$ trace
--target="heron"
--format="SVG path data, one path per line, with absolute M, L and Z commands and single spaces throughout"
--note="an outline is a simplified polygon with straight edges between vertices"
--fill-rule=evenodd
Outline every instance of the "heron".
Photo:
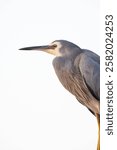
M 37 46 L 25 47 L 18 50 L 34 50 L 46 52 L 55 56 L 53 60 L 53 66 L 56 74 L 59 80 L 66 90 L 67 90 L 72 94 L 73 94 L 78 101 L 83 105 L 97 118 L 98 128 L 98 135 L 97 150 L 100 150 L 100 56 L 95 53 L 92 51 L 85 49 L 80 48 L 79 46 L 73 43 L 66 40 L 55 40 L 55 41 L 48 45 L 41 46 Z

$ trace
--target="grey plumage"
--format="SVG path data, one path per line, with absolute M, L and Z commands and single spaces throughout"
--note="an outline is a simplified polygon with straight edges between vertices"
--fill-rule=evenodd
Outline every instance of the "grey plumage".
M 52 54 L 56 56 L 53 61 L 53 63 L 54 69 L 58 78 L 64 87 L 72 94 L 73 94 L 80 103 L 88 108 L 90 112 L 96 116 L 98 124 L 98 132 L 99 130 L 98 137 L 98 141 L 97 150 L 100 150 L 100 101 L 100 57 L 96 54 L 90 50 L 82 49 L 78 46 L 70 42 L 63 40 L 57 40 L 48 45 L 44 46 L 40 46 L 26 47 L 19 49 L 22 50 L 38 50 L 46 52 Z
M 53 59 L 53 64 L 56 74 L 58 77 L 63 86 L 71 93 L 75 96 L 78 101 L 89 109 L 94 114 L 100 114 L 99 108 L 100 96 L 100 58 L 98 55 L 91 51 L 90 50 L 82 49 L 78 46 L 70 42 L 63 40 L 56 40 L 49 45 L 43 46 L 35 46 L 22 48 L 19 50 L 41 50 L 55 55 L 56 56 L 54 60 Z
M 88 50 L 82 49 L 79 47 L 73 44 L 74 45 L 69 46 L 71 43 L 67 45 L 67 41 L 63 41 L 61 42 L 66 42 L 66 45 L 60 49 L 61 51 L 65 49 L 66 49 L 67 53 L 69 52 L 69 54 L 64 54 L 64 57 L 57 57 L 53 60 L 53 64 L 56 74 L 58 77 L 63 86 L 71 93 L 76 97 L 78 101 L 87 107 L 92 112 L 99 114 L 99 110 L 100 90 L 100 57 L 96 54 Z M 62 52 L 65 53 L 65 52 L 66 51 Z

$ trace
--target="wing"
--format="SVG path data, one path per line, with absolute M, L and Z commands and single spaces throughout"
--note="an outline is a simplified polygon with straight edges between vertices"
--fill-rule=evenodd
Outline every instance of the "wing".
M 74 65 L 75 63 L 75 67 L 78 67 L 79 65 L 79 69 L 81 73 L 88 88 L 92 95 L 98 100 L 100 100 L 100 57 L 96 54 L 90 51 L 86 50 L 84 52 L 80 54 L 80 59 L 79 61 L 76 60 L 79 59 L 79 58 L 76 58 Z M 78 55 L 77 57 L 79 57 Z

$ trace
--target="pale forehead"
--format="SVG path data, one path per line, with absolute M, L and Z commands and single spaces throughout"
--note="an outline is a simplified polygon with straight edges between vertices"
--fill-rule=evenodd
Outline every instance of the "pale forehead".
M 55 41 L 50 44 L 54 45 L 52 44 L 60 45 L 62 44 L 58 41 Z
M 53 42 L 49 45 L 54 45 L 54 44 L 58 46 L 56 47 L 60 49 L 62 46 L 60 42 L 59 41 L 55 41 Z

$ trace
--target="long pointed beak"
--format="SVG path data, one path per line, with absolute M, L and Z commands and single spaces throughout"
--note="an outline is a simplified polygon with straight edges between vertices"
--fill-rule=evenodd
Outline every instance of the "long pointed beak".
M 36 50 L 45 51 L 51 49 L 52 49 L 52 47 L 48 45 L 44 45 L 46 46 L 34 46 L 21 48 L 18 50 Z
M 56 45 L 47 45 L 43 46 L 34 46 L 21 48 L 18 50 L 27 50 L 25 51 L 30 50 L 34 50 L 46 52 L 52 54 L 56 56 L 56 52 L 55 49 Z

